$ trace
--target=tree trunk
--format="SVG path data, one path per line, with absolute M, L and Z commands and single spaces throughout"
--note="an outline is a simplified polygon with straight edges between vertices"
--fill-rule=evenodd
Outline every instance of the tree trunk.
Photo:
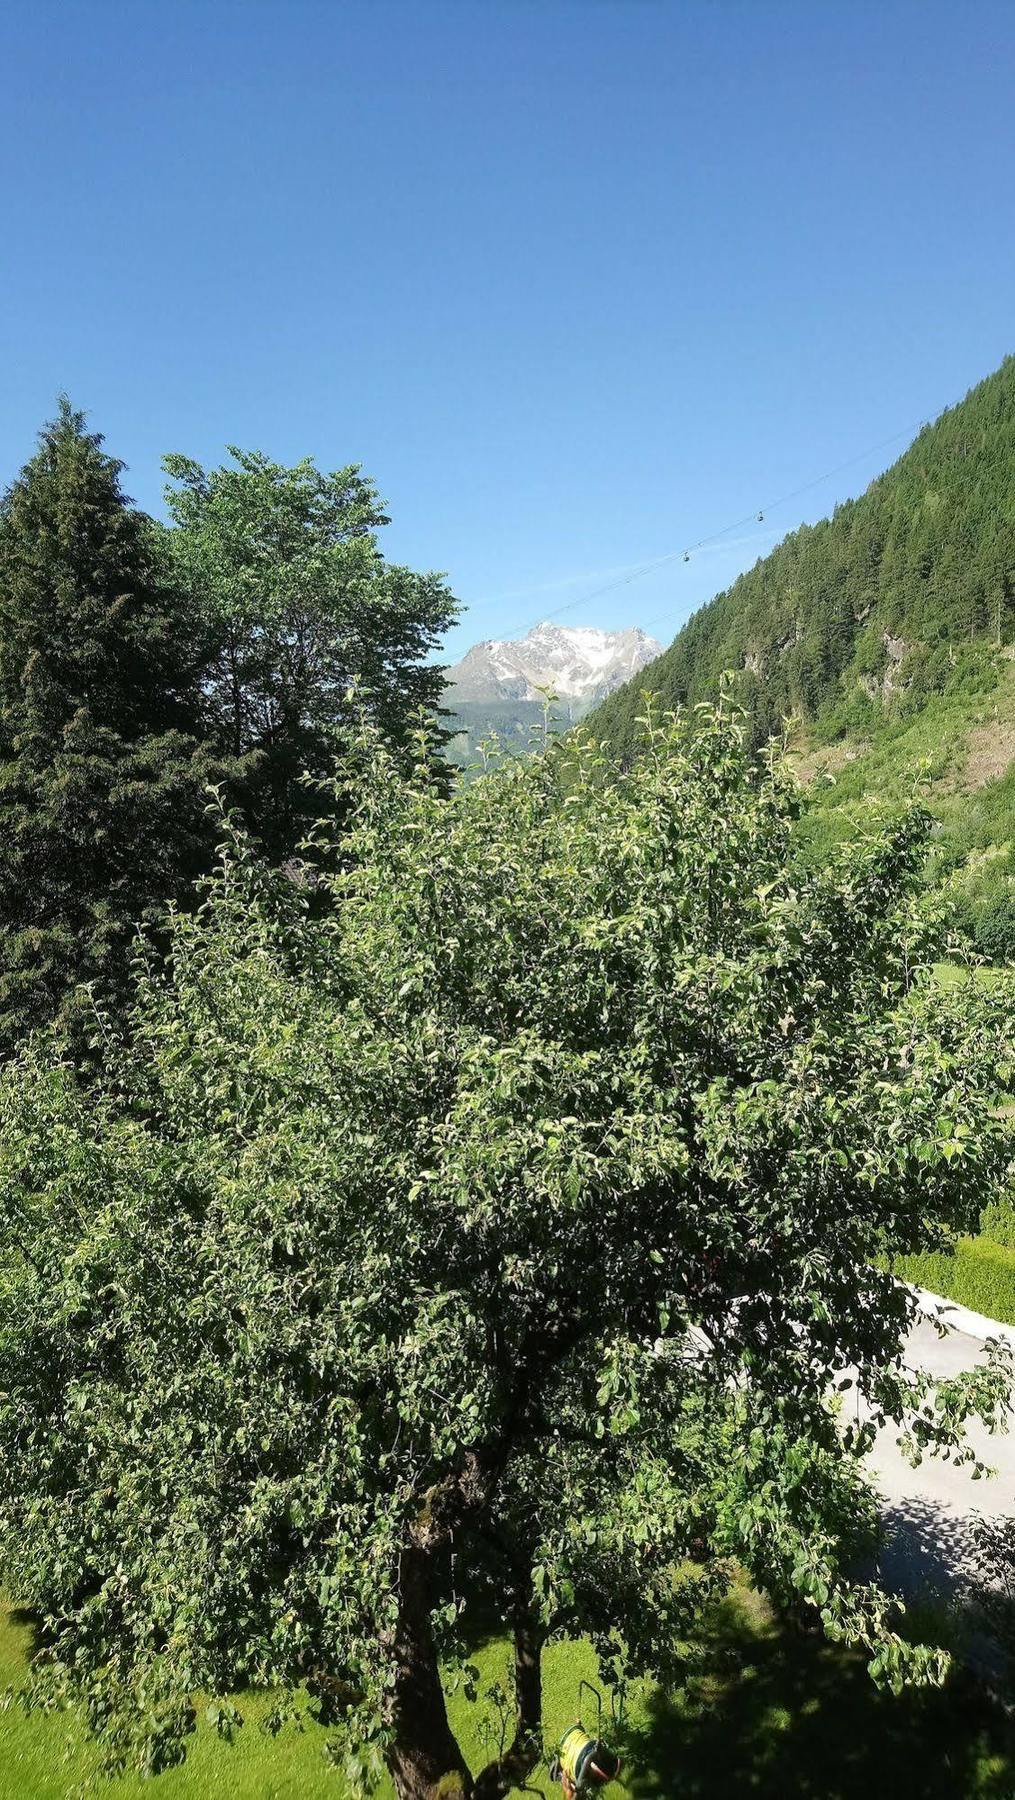
M 430 1559 L 427 1551 L 414 1543 L 403 1552 L 400 1568 L 400 1608 L 395 1650 L 397 1669 L 392 1715 L 393 1741 L 387 1757 L 398 1800 L 501 1800 L 533 1770 L 541 1753 L 541 1666 L 542 1632 L 529 1595 L 518 1596 L 512 1615 L 515 1646 L 516 1721 L 512 1744 L 473 1779 L 449 1723 L 430 1622 Z
M 449 1724 L 430 1622 L 429 1555 L 414 1543 L 403 1552 L 400 1567 L 400 1608 L 395 1648 L 396 1678 L 392 1713 L 393 1741 L 387 1760 L 399 1800 L 471 1800 L 474 1783 Z

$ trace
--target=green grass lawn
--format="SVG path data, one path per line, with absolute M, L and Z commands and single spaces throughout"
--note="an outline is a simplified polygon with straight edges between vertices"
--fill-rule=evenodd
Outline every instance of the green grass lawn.
M 758 1597 L 739 1593 L 720 1607 L 694 1647 L 687 1684 L 678 1694 L 645 1691 L 624 1728 L 625 1779 L 608 1790 L 608 1800 L 745 1800 L 960 1800 L 1008 1800 L 1015 1791 L 1015 1739 L 999 1720 L 956 1690 L 893 1696 L 877 1694 L 856 1656 L 779 1628 Z M 343 1785 L 322 1761 L 323 1732 L 316 1728 L 270 1740 L 255 1728 L 267 1702 L 251 1697 L 240 1703 L 247 1723 L 230 1746 L 199 1730 L 184 1768 L 149 1781 L 117 1781 L 98 1788 L 112 1800 L 143 1795 L 155 1800 L 341 1800 Z M 0 1715 L 0 1797 L 4 1800 L 63 1800 L 89 1770 L 88 1751 L 65 1717 L 26 1716 L 16 1705 Z M 546 1736 L 557 1738 L 575 1716 L 579 1678 L 595 1673 L 587 1646 L 553 1646 L 544 1657 Z M 29 1631 L 7 1611 L 0 1622 L 0 1685 L 17 1682 L 24 1671 Z M 478 1712 L 456 1701 L 451 1708 L 464 1748 L 475 1766 L 488 1753 Z M 489 1644 L 477 1654 L 485 1687 L 503 1675 L 507 1657 L 503 1645 Z M 531 1785 L 544 1796 L 550 1791 L 544 1770 Z

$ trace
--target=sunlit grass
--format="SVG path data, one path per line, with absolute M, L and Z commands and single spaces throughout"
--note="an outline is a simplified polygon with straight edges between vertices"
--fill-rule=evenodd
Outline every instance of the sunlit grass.
M 859 1657 L 780 1626 L 757 1595 L 738 1593 L 716 1610 L 688 1654 L 686 1683 L 674 1694 L 647 1689 L 635 1698 L 621 1735 L 626 1761 L 624 1780 L 611 1786 L 606 1800 L 744 1800 L 898 1800 L 1007 1800 L 1015 1788 L 1015 1749 L 1007 1727 L 960 1688 L 894 1697 L 875 1691 Z M 114 1800 L 319 1800 L 342 1800 L 344 1785 L 322 1760 L 325 1731 L 316 1727 L 270 1739 L 256 1729 L 268 1700 L 246 1696 L 239 1702 L 247 1723 L 229 1746 L 205 1728 L 198 1731 L 185 1766 L 151 1781 L 117 1780 L 98 1789 Z M 0 1795 L 3 1800 L 64 1800 L 92 1765 L 87 1748 L 66 1717 L 25 1716 L 16 1705 L 0 1716 Z M 595 1677 L 594 1659 L 586 1644 L 553 1645 L 544 1656 L 544 1723 L 548 1743 L 556 1741 L 577 1714 L 579 1681 Z M 494 1714 L 453 1697 L 452 1720 L 473 1767 L 497 1748 Z M 5 1612 L 0 1623 L 0 1683 L 17 1682 L 24 1673 L 29 1631 Z M 505 1678 L 507 1647 L 492 1642 L 477 1650 L 481 1693 Z M 545 1796 L 552 1794 L 545 1768 L 531 1777 L 531 1788 Z

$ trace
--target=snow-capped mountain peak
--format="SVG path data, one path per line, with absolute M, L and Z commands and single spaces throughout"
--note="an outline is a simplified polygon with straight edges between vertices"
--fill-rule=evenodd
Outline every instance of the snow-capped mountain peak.
M 547 690 L 582 711 L 631 678 L 661 652 L 661 645 L 638 627 L 613 632 L 590 626 L 561 626 L 546 620 L 532 628 L 522 640 L 492 639 L 475 645 L 460 662 L 448 671 L 448 703 L 511 700 L 536 701 Z

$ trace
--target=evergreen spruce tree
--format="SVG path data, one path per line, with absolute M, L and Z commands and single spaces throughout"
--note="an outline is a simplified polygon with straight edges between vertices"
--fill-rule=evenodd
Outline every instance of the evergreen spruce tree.
M 9 1050 L 24 1032 L 55 1019 L 68 1027 L 85 1017 L 81 984 L 94 984 L 105 997 L 124 990 L 136 925 L 187 892 L 193 877 L 209 861 L 210 829 L 206 811 L 207 755 L 196 739 L 197 685 L 194 653 L 184 607 L 162 570 L 150 520 L 133 508 L 119 486 L 122 465 L 103 451 L 101 436 L 85 431 L 84 417 L 62 399 L 57 418 L 42 431 L 38 450 L 0 504 L 0 1050 Z

